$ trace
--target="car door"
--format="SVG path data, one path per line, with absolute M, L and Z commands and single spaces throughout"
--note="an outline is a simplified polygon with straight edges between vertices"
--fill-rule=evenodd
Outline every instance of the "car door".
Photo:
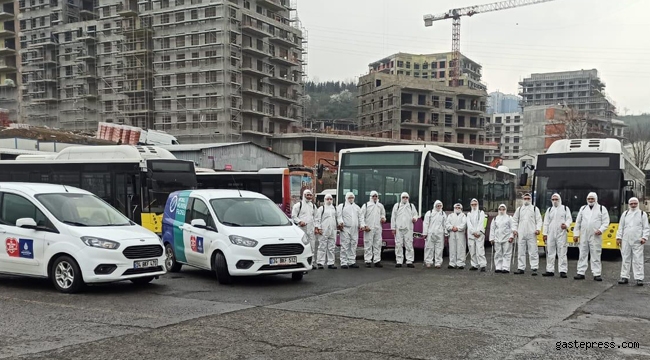
M 203 268 L 210 269 L 208 250 L 210 246 L 213 231 L 197 228 L 191 225 L 192 220 L 196 219 L 200 219 L 204 220 L 206 224 L 212 228 L 216 228 L 207 204 L 201 199 L 193 197 L 191 207 L 190 216 L 186 218 L 186 222 L 183 226 L 183 237 L 185 248 L 185 252 L 188 264 Z
M 22 195 L 3 191 L 0 195 L 0 235 L 4 249 L 0 253 L 0 271 L 9 273 L 42 276 L 47 274 L 47 261 L 43 258 L 46 237 L 49 233 L 45 231 L 16 227 L 16 221 L 21 218 L 31 218 L 40 226 L 53 228 L 52 223 L 36 205 L 29 199 Z

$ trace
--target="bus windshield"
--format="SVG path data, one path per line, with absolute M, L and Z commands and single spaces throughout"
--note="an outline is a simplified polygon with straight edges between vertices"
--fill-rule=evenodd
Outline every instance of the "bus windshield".
M 149 212 L 162 213 L 169 194 L 175 191 L 194 189 L 197 187 L 197 181 L 193 163 L 187 161 L 171 160 L 149 160 L 148 165 L 152 181 L 151 184 L 149 206 Z
M 620 214 L 622 174 L 620 170 L 588 170 L 584 169 L 578 170 L 563 169 L 556 171 L 546 171 L 536 173 L 536 203 L 543 214 L 551 205 L 550 199 L 553 193 L 559 193 L 562 199 L 562 204 L 567 206 L 571 210 L 574 222 L 581 207 L 586 204 L 586 199 L 589 192 L 595 192 L 598 196 L 598 203 L 608 209 L 611 222 L 617 222 Z
M 380 202 L 384 205 L 388 219 L 390 219 L 393 206 L 400 201 L 401 192 L 408 192 L 410 197 L 409 201 L 418 209 L 419 199 L 419 195 L 420 167 L 400 167 L 398 168 L 377 168 L 373 169 L 361 168 L 357 169 L 353 168 L 345 168 L 341 170 L 339 182 L 338 199 L 344 199 L 347 192 L 351 192 L 355 194 L 357 204 L 361 205 L 369 200 L 370 192 L 374 190 L 378 192 Z

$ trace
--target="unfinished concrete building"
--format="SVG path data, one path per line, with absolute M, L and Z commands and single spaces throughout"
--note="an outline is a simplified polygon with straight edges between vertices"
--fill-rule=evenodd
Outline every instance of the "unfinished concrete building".
M 0 0 L 0 6 L 2 6 L 0 13 L 0 109 L 4 109 L 2 116 L 6 116 L 7 120 L 14 121 L 17 119 L 19 107 L 18 105 L 19 87 L 17 67 L 17 56 L 18 56 L 15 8 L 15 2 L 8 0 Z
M 377 61 L 369 64 L 369 72 L 372 73 L 376 72 L 388 74 L 411 76 L 417 78 L 433 80 L 442 82 L 451 85 L 452 77 L 450 73 L 453 53 L 447 52 L 448 53 L 426 54 L 397 53 Z M 486 90 L 486 86 L 481 82 L 482 70 L 482 66 L 461 54 L 461 68 L 462 74 L 459 81 L 459 86 L 463 86 L 479 90 Z
M 411 76 L 393 75 L 376 72 L 360 77 L 359 86 L 358 107 L 359 130 L 366 135 L 375 137 L 427 142 L 455 149 L 464 153 L 468 158 L 483 162 L 483 152 L 497 147 L 486 143 L 486 121 L 485 116 L 487 93 L 483 90 L 470 89 L 466 87 L 449 87 L 444 83 L 431 81 L 427 79 L 418 79 Z M 478 156 L 467 149 L 481 150 Z
M 21 9 L 23 67 L 23 92 L 24 122 L 73 129 L 95 129 L 99 120 L 170 132 L 183 142 L 198 142 L 251 140 L 266 145 L 269 137 L 278 132 L 291 132 L 302 125 L 305 68 L 305 38 L 293 4 L 286 0 L 219 0 L 208 2 L 197 0 L 167 0 L 140 2 L 135 0 L 72 0 L 65 2 L 54 0 L 47 4 Z

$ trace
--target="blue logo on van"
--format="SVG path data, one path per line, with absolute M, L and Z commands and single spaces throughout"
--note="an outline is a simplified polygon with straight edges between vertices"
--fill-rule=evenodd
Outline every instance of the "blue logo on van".
M 167 243 L 171 244 L 177 261 L 182 262 L 187 262 L 183 240 L 183 230 L 178 227 L 185 223 L 187 207 L 189 200 L 190 190 L 173 192 L 168 198 L 163 216 L 163 241 Z

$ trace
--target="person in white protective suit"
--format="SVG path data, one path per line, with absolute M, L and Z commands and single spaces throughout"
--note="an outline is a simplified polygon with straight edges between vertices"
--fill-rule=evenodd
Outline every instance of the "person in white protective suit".
M 335 262 L 335 253 L 337 229 L 337 210 L 333 203 L 333 198 L 331 194 L 327 194 L 324 199 L 325 201 L 324 205 L 319 208 L 315 215 L 315 223 L 316 231 L 319 237 L 319 250 L 317 262 L 318 266 L 318 269 L 323 269 L 326 263 L 329 269 L 336 269 Z
M 511 216 L 507 214 L 507 208 L 505 204 L 500 204 L 498 210 L 498 214 L 492 221 L 490 228 L 490 241 L 494 249 L 494 262 L 496 270 L 494 271 L 497 273 L 509 273 L 512 254 L 512 243 L 514 239 L 512 231 L 512 220 Z
M 567 250 L 567 242 L 568 230 L 573 222 L 571 211 L 566 205 L 562 205 L 561 196 L 556 193 L 551 196 L 552 205 L 545 213 L 543 225 L 543 239 L 546 245 L 546 260 L 547 258 L 546 272 L 541 275 L 547 277 L 555 275 L 555 260 L 557 255 L 558 261 L 558 269 L 561 278 L 566 278 L 568 269 Z
M 533 276 L 537 276 L 537 272 L 539 263 L 539 251 L 537 245 L 537 236 L 541 231 L 543 223 L 539 208 L 531 204 L 531 195 L 527 193 L 523 196 L 523 205 L 516 209 L 513 218 L 513 233 L 515 237 L 518 237 L 517 241 L 518 253 L 518 270 L 513 274 L 524 274 L 526 267 L 526 253 L 528 253 L 529 261 Z
M 423 231 L 426 243 L 424 253 L 424 259 L 425 265 L 428 269 L 435 263 L 435 268 L 440 269 L 443 260 L 444 238 L 447 233 L 446 226 L 447 216 L 443 210 L 443 202 L 436 200 L 432 209 L 425 214 L 423 225 Z
M 303 190 L 303 195 L 301 201 L 295 204 L 292 209 L 292 221 L 304 231 L 309 240 L 313 255 L 312 256 L 312 264 L 314 269 L 316 269 L 316 265 L 318 249 L 317 238 L 315 234 L 314 221 L 314 216 L 316 211 L 316 207 L 313 202 L 313 194 L 309 189 Z
M 402 248 L 406 247 L 406 266 L 410 268 L 414 268 L 413 230 L 413 225 L 417 220 L 419 216 L 417 210 L 413 204 L 409 202 L 409 194 L 404 191 L 401 195 L 401 201 L 395 204 L 391 216 L 391 228 L 392 232 L 395 237 L 395 245 L 396 267 L 401 268 L 404 259 Z
M 448 269 L 464 269 L 466 254 L 466 237 L 467 217 L 462 211 L 462 205 L 458 203 L 454 205 L 454 213 L 447 215 L 446 228 L 450 235 L 449 238 L 449 262 Z
M 574 279 L 579 280 L 585 279 L 585 274 L 588 266 L 589 257 L 591 257 L 591 270 L 595 281 L 602 281 L 601 272 L 602 234 L 608 229 L 610 222 L 610 217 L 607 208 L 599 204 L 597 194 L 592 192 L 587 195 L 587 205 L 582 206 L 576 219 L 574 230 L 574 241 L 579 244 L 579 258 L 577 268 L 577 273 Z
M 361 208 L 361 226 L 365 232 L 364 237 L 364 257 L 365 265 L 368 269 L 374 261 L 374 267 L 383 268 L 381 262 L 382 234 L 382 226 L 386 221 L 386 214 L 384 206 L 379 201 L 379 197 L 377 191 L 371 191 L 370 196 L 370 201 L 364 204 Z
M 361 216 L 361 211 L 358 205 L 354 203 L 355 195 L 351 192 L 346 193 L 346 201 L 337 207 L 339 229 L 341 229 L 340 234 L 340 240 L 341 244 L 340 253 L 340 261 L 342 269 L 355 268 L 359 268 L 356 264 L 356 253 L 358 242 L 360 224 L 362 223 Z
M 634 276 L 637 286 L 643 286 L 644 276 L 644 246 L 647 241 L 650 234 L 650 228 L 647 214 L 638 208 L 640 202 L 635 196 L 628 200 L 629 209 L 624 212 L 621 217 L 617 234 L 616 236 L 618 245 L 621 249 L 622 258 L 621 279 L 617 282 L 620 284 L 628 284 L 630 275 L 630 263 L 632 264 Z
M 486 216 L 483 210 L 480 210 L 478 200 L 474 198 L 470 203 L 471 209 L 467 216 L 467 225 L 468 243 L 470 255 L 471 271 L 475 271 L 480 269 L 481 272 L 485 272 L 487 263 L 485 255 L 485 250 L 484 246 L 485 238 L 485 222 Z

